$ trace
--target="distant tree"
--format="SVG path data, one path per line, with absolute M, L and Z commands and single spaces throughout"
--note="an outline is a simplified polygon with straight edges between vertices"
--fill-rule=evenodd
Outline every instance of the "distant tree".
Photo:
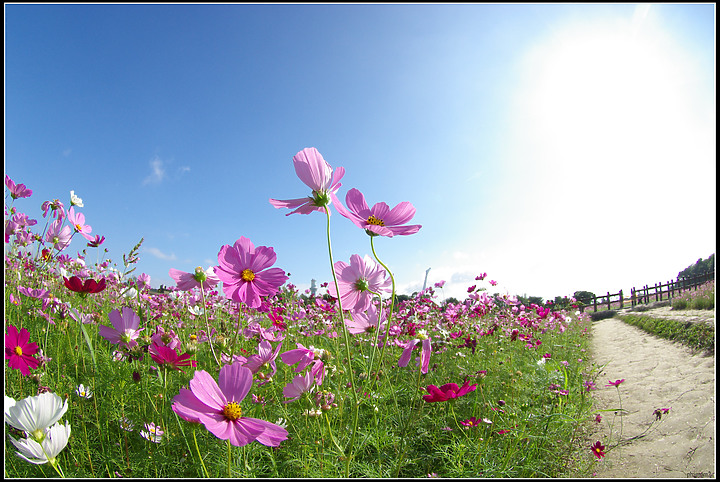
M 715 255 L 714 253 L 705 260 L 701 258 L 697 260 L 695 264 L 689 266 L 682 271 L 678 273 L 678 278 L 688 278 L 711 272 L 715 270 Z
M 408 301 L 411 299 L 410 295 L 402 294 L 398 295 L 396 295 L 396 304 L 398 304 L 401 302 Z
M 576 291 L 573 296 L 576 300 L 584 304 L 588 304 L 592 302 L 592 301 L 595 297 L 595 294 L 591 292 L 587 291 Z
M 528 299 L 528 301 L 530 304 L 534 304 L 533 303 L 539 306 L 542 306 L 544 301 L 543 297 L 534 296 L 530 296 Z
M 444 300 L 445 302 L 445 304 L 453 303 L 454 304 L 459 304 L 460 302 L 456 298 L 452 297 L 449 297 Z

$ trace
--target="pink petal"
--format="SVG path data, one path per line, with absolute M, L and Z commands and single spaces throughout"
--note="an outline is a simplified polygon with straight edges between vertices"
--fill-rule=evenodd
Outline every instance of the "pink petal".
M 233 364 L 223 366 L 219 375 L 218 386 L 228 401 L 239 402 L 243 400 L 251 388 L 253 381 L 253 376 L 251 371 L 238 362 Z
M 189 384 L 192 392 L 202 403 L 215 410 L 222 410 L 228 402 L 227 398 L 220 389 L 213 377 L 207 372 L 203 370 L 197 370 Z

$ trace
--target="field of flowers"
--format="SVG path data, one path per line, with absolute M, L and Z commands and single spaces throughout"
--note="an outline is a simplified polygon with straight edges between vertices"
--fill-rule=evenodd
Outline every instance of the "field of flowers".
M 269 201 L 277 208 L 327 217 L 328 279 L 317 296 L 299 292 L 288 280 L 271 247 L 258 245 L 240 234 L 234 244 L 218 245 L 218 266 L 169 270 L 178 285 L 161 294 L 151 289 L 147 274 L 132 275 L 142 241 L 117 264 L 99 257 L 104 238 L 94 234 L 79 210 L 83 201 L 72 192 L 69 209 L 59 200 L 42 202 L 43 224 L 21 211 L 33 191 L 6 176 L 5 231 L 5 477 L 537 477 L 584 476 L 604 454 L 602 443 L 588 444 L 585 428 L 595 419 L 591 396 L 598 370 L 588 359 L 590 318 L 575 312 L 534 305 L 524 306 L 513 295 L 488 294 L 493 282 L 480 272 L 463 303 L 445 303 L 436 298 L 442 282 L 398 303 L 392 273 L 376 254 L 374 238 L 414 235 L 422 226 L 408 224 L 416 211 L 408 201 L 391 208 L 382 202 L 369 207 L 360 191 L 351 188 L 342 204 L 337 195 L 344 168 L 332 169 L 313 147 L 299 152 L 293 159 L 297 175 L 312 191 L 307 198 Z M 334 261 L 331 253 L 330 207 L 359 227 L 357 235 L 368 238 L 370 255 L 354 255 L 348 260 Z M 67 253 L 77 241 L 83 249 L 74 256 Z

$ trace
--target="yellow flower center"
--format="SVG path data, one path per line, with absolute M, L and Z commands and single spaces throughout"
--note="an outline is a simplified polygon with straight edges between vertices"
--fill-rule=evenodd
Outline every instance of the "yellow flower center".
M 78 224 L 77 225 L 76 223 L 75 228 L 77 232 L 81 232 L 82 230 L 82 226 Z
M 242 415 L 242 411 L 239 405 L 235 402 L 229 402 L 223 409 L 223 415 L 228 419 L 232 421 L 239 419 Z
M 383 220 L 378 218 L 373 215 L 372 215 L 367 219 L 367 223 L 369 224 L 381 226 L 384 226 L 384 222 Z
M 255 274 L 249 269 L 244 269 L 241 274 L 241 278 L 245 281 L 250 282 L 254 280 L 255 276 Z
M 19 356 L 22 356 L 23 352 L 22 353 L 22 348 L 20 346 L 16 346 L 14 349 L 15 354 Z

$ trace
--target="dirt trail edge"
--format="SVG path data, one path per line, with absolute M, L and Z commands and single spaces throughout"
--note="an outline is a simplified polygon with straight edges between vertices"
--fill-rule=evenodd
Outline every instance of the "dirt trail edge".
M 594 363 L 605 366 L 597 381 L 598 389 L 592 393 L 598 409 L 619 408 L 618 389 L 604 386 L 610 381 L 625 379 L 619 389 L 625 416 L 615 416 L 613 412 L 602 412 L 603 421 L 598 424 L 594 440 L 612 440 L 608 447 L 618 440 L 620 433 L 620 419 L 622 418 L 622 439 L 626 440 L 642 434 L 656 417 L 652 414 L 656 409 L 671 408 L 670 412 L 655 423 L 645 436 L 632 440 L 613 449 L 596 464 L 597 477 L 619 478 L 696 477 L 715 477 L 715 356 L 694 355 L 690 349 L 679 344 L 653 336 L 616 318 L 593 322 L 593 339 L 591 347 Z M 613 424 L 611 433 L 609 423 Z

